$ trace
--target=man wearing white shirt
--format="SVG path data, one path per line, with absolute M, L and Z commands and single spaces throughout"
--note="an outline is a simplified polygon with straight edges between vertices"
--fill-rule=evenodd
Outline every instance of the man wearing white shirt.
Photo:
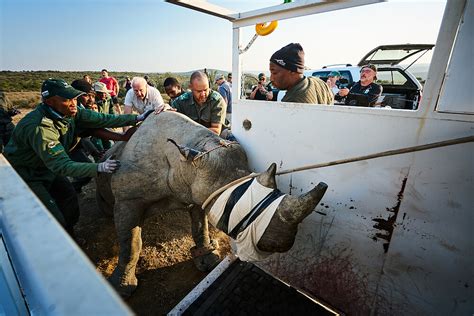
M 159 90 L 153 87 L 149 86 L 144 78 L 140 77 L 134 77 L 131 82 L 132 89 L 128 90 L 125 98 L 124 105 L 124 114 L 131 114 L 133 109 L 134 110 L 141 114 L 151 109 L 155 110 L 156 115 L 157 114 L 165 109 L 165 105 L 163 99 Z M 125 132 L 129 127 L 124 127 Z

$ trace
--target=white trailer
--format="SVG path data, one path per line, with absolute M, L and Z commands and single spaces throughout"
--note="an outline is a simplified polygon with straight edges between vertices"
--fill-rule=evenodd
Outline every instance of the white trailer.
M 278 185 L 283 192 L 302 193 L 321 180 L 330 186 L 322 202 L 300 226 L 295 245 L 288 253 L 273 256 L 259 265 L 279 278 L 349 314 L 379 314 L 468 315 L 474 312 L 474 162 L 472 137 L 474 133 L 473 58 L 474 3 L 470 0 L 449 0 L 446 7 L 419 109 L 415 111 L 379 108 L 369 108 L 254 101 L 234 97 L 232 127 L 234 133 L 247 152 L 252 170 L 262 171 L 272 162 L 277 162 L 280 169 L 289 169 L 311 164 L 328 162 L 392 150 L 467 137 L 471 139 L 464 143 L 278 176 Z M 378 2 L 374 1 L 297 1 L 254 11 L 237 13 L 202 1 L 177 0 L 168 2 L 208 13 L 231 21 L 233 30 L 233 79 L 241 77 L 241 28 L 261 22 L 293 18 Z M 234 81 L 233 96 L 241 96 L 241 86 Z

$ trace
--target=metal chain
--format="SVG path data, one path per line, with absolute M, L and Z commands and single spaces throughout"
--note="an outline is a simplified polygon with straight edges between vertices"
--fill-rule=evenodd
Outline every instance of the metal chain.
M 253 37 L 244 49 L 239 49 L 239 54 L 242 54 L 246 52 L 251 46 L 258 37 L 260 35 L 256 34 Z

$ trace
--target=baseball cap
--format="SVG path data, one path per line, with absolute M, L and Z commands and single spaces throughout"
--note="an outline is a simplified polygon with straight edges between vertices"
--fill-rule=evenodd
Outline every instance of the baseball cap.
M 328 76 L 329 77 L 341 77 L 341 76 L 340 72 L 336 71 L 331 71 Z
M 68 99 L 73 99 L 85 93 L 84 92 L 77 90 L 62 79 L 49 78 L 43 82 L 41 90 L 41 94 L 44 100 L 45 99 L 55 96 L 59 96 Z
M 375 65 L 371 64 L 367 64 L 361 67 L 361 72 L 364 68 L 368 68 L 371 69 L 375 72 L 377 72 L 377 67 Z
M 105 84 L 101 82 L 97 82 L 93 84 L 93 88 L 95 92 L 110 93 L 110 92 L 107 88 Z
M 218 80 L 225 79 L 225 76 L 222 74 L 220 74 L 216 76 L 215 80 L 217 83 Z
M 264 73 L 260 73 L 258 76 L 259 81 L 260 80 L 267 77 L 265 75 Z

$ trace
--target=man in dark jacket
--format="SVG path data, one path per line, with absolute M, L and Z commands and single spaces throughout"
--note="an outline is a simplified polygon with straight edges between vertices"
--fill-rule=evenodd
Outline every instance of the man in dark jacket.
M 369 64 L 361 67 L 360 73 L 360 80 L 352 86 L 350 90 L 346 88 L 340 89 L 338 93 L 335 95 L 335 99 L 339 101 L 344 101 L 345 105 L 360 106 L 375 106 L 378 99 L 382 93 L 383 87 L 380 85 L 374 82 L 377 78 L 377 69 L 375 65 Z

